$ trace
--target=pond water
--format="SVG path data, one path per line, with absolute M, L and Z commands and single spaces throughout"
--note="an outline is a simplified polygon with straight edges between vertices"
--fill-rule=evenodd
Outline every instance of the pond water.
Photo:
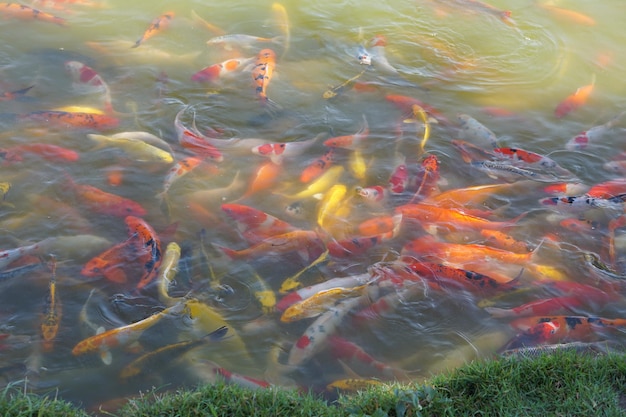
M 506 347 L 565 342 L 625 341 L 619 322 L 590 323 L 587 317 L 626 318 L 622 287 L 625 242 L 620 223 L 626 186 L 620 161 L 626 160 L 625 69 L 622 28 L 626 7 L 622 0 L 514 1 L 439 0 L 334 2 L 198 1 L 40 1 L 28 4 L 58 18 L 1 4 L 0 99 L 0 181 L 5 186 L 0 210 L 1 288 L 0 370 L 5 384 L 18 383 L 35 393 L 56 395 L 90 409 L 150 389 L 166 390 L 224 379 L 253 386 L 277 385 L 327 393 L 388 380 L 420 380 L 473 359 L 494 357 Z M 274 302 L 305 286 L 350 276 L 359 279 L 316 288 L 305 317 L 288 322 Z M 302 173 L 329 151 L 334 155 L 323 177 L 305 182 Z M 241 65 L 210 80 L 202 68 L 235 59 Z M 251 150 L 264 143 L 295 144 L 278 149 L 273 161 Z M 499 238 L 523 244 L 518 254 L 489 252 L 484 245 L 502 248 Z M 106 272 L 86 273 L 86 263 L 115 246 L 104 258 Z M 232 218 L 243 209 L 256 209 L 254 227 Z M 570 146 L 567 142 L 583 131 L 592 132 L 587 146 Z M 368 235 L 364 230 L 374 218 L 393 227 Z M 124 133 L 121 140 L 99 138 L 123 132 L 147 132 L 161 139 Z M 383 201 L 370 201 L 357 191 L 383 192 Z M 151 22 L 167 13 L 158 27 L 138 41 Z M 265 213 L 287 223 L 258 224 Z M 84 71 L 75 78 L 67 68 L 71 61 Z M 220 158 L 210 158 L 208 141 L 219 148 Z M 345 149 L 324 141 L 341 135 Z M 263 49 L 274 50 L 275 60 L 263 60 Z M 182 161 L 189 164 L 172 176 L 170 169 Z M 180 261 L 175 262 L 172 241 L 181 248 Z M 571 184 L 567 192 L 550 192 L 562 183 Z M 436 173 L 423 167 L 436 157 Z M 468 187 L 492 185 L 469 195 Z M 186 133 L 176 132 L 176 116 Z M 465 155 L 458 148 L 479 147 Z M 228 333 L 211 333 L 225 324 Z M 386 46 L 372 44 L 378 34 Z M 337 251 L 337 241 L 350 250 Z

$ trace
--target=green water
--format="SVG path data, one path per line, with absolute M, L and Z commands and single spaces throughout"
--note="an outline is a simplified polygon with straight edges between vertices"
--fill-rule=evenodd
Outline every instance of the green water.
M 624 149 L 624 129 L 618 126 L 583 152 L 565 151 L 565 143 L 579 132 L 604 123 L 624 110 L 626 56 L 621 32 L 626 10 L 622 1 L 555 1 L 547 8 L 534 1 L 491 1 L 495 8 L 512 11 L 513 26 L 464 1 L 284 2 L 290 29 L 288 49 L 269 2 L 125 2 L 109 0 L 100 7 L 70 5 L 44 9 L 67 19 L 67 27 L 36 21 L 0 20 L 3 42 L 0 51 L 0 92 L 35 86 L 21 99 L 0 102 L 1 115 L 19 114 L 71 105 L 96 106 L 93 96 L 77 92 L 62 64 L 73 59 L 93 67 L 109 85 L 113 108 L 120 114 L 120 126 L 105 133 L 142 130 L 158 135 L 172 146 L 176 160 L 188 155 L 178 143 L 174 128 L 174 115 L 189 105 L 181 120 L 189 127 L 194 119 L 200 132 L 217 129 L 226 137 L 259 138 L 280 142 L 353 134 L 367 118 L 371 133 L 361 150 L 369 167 L 363 180 L 345 173 L 339 180 L 351 191 L 357 186 L 385 185 L 401 151 L 410 161 L 418 133 L 385 98 L 386 93 L 414 96 L 454 120 L 457 113 L 469 114 L 491 129 L 502 144 L 548 155 L 590 185 L 614 178 L 602 165 Z M 228 262 L 209 250 L 209 260 L 222 283 L 234 291 L 217 294 L 207 290 L 209 279 L 200 252 L 200 231 L 204 229 L 209 242 L 238 249 L 248 247 L 233 222 L 222 213 L 219 205 L 239 199 L 263 159 L 244 150 L 226 152 L 216 171 L 200 170 L 178 181 L 169 191 L 169 209 L 158 202 L 167 168 L 119 160 L 115 151 L 94 147 L 85 130 L 16 123 L 8 116 L 1 118 L 0 147 L 36 142 L 54 144 L 79 151 L 80 161 L 60 164 L 31 156 L 18 163 L 0 165 L 0 181 L 12 182 L 0 213 L 0 248 L 9 249 L 47 238 L 88 233 L 116 244 L 127 238 L 123 219 L 95 214 L 77 206 L 65 180 L 67 174 L 78 181 L 139 202 L 149 211 L 145 218 L 159 233 L 176 223 L 176 232 L 164 235 L 190 249 L 191 273 L 179 266 L 178 296 L 192 289 L 241 333 L 248 353 L 201 347 L 182 358 L 173 357 L 138 378 L 120 379 L 120 370 L 140 354 L 172 342 L 194 338 L 214 330 L 214 326 L 166 320 L 145 335 L 136 349 L 114 351 L 112 365 L 104 365 L 96 355 L 72 356 L 72 347 L 96 330 L 85 330 L 79 315 L 91 290 L 96 289 L 88 308 L 90 320 L 106 330 L 136 321 L 163 309 L 152 287 L 138 295 L 133 287 L 81 276 L 81 268 L 103 247 L 58 251 L 57 283 L 64 315 L 52 351 L 39 352 L 39 327 L 51 272 L 44 270 L 1 282 L 0 305 L 4 333 L 12 334 L 0 355 L 6 383 L 29 377 L 32 391 L 58 394 L 88 407 L 154 387 L 165 389 L 215 380 L 207 359 L 233 371 L 279 385 L 321 389 L 334 380 L 354 376 L 325 350 L 294 370 L 279 364 L 312 321 L 280 324 L 277 314 L 265 314 L 253 298 L 255 270 L 273 291 L 304 265 L 291 258 L 271 257 L 257 261 Z M 476 357 L 490 357 L 515 333 L 505 320 L 494 319 L 476 305 L 479 300 L 467 292 L 421 295 L 403 301 L 398 309 L 357 329 L 348 318 L 337 331 L 381 361 L 410 371 L 408 378 L 421 378 Z M 544 244 L 539 255 L 546 279 L 563 278 L 592 285 L 579 249 L 606 256 L 604 228 L 583 235 L 559 227 L 560 216 L 539 206 L 542 184 L 535 184 L 496 199 L 488 208 L 498 208 L 497 221 L 530 212 L 511 235 L 537 246 L 549 232 L 567 244 L 558 249 Z M 304 154 L 284 163 L 278 181 L 269 189 L 240 201 L 305 229 L 316 229 L 316 200 L 306 199 L 304 218 L 292 219 L 283 211 L 288 202 L 278 193 L 295 193 L 304 188 L 297 180 L 304 166 L 325 151 L 320 141 Z M 256 99 L 250 69 L 211 85 L 192 82 L 191 76 L 204 67 L 235 56 L 252 57 L 269 45 L 279 54 L 267 95 L 277 105 L 270 114 Z M 458 129 L 434 124 L 425 151 L 439 157 L 443 190 L 495 182 L 484 174 L 469 169 L 449 141 L 460 138 Z M 371 263 L 394 259 L 414 230 L 404 230 L 402 237 L 346 260 L 335 260 L 303 276 L 305 283 L 363 273 Z M 377 33 L 387 37 L 386 57 L 398 73 L 389 73 L 375 65 L 359 78 L 375 88 L 368 93 L 349 89 L 333 100 L 324 100 L 323 93 L 362 72 L 356 53 Z M 248 49 L 225 50 L 205 43 L 216 35 L 194 18 L 194 14 L 229 33 L 282 38 L 274 44 L 254 44 Z M 391 213 L 392 207 L 370 207 L 358 201 L 331 232 L 340 234 L 371 217 Z M 559 120 L 553 114 L 559 102 L 595 78 L 595 87 L 587 103 Z M 176 12 L 170 26 L 137 48 L 130 47 L 155 17 L 167 11 Z M 235 177 L 242 180 L 242 187 L 211 195 L 200 202 L 210 215 L 193 213 L 189 193 L 227 187 Z M 624 317 L 622 301 L 580 310 L 577 314 Z M 532 300 L 537 294 L 520 293 L 495 302 L 498 307 L 512 307 Z M 107 183 L 107 171 L 122 170 L 123 183 L 115 188 Z M 361 377 L 385 378 L 366 367 L 352 364 Z M 54 208 L 37 195 L 77 207 Z M 492 108 L 511 113 L 507 116 L 490 115 Z M 398 139 L 398 125 L 405 131 L 405 139 Z M 348 151 L 338 161 L 348 166 Z M 476 237 L 456 236 L 467 244 Z M 605 212 L 593 214 L 606 224 Z

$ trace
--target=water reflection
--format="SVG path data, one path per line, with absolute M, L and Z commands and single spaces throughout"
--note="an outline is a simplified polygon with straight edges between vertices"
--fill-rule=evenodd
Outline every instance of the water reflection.
M 273 384 L 330 393 L 347 378 L 371 381 L 421 379 L 472 359 L 493 357 L 512 339 L 532 344 L 624 339 L 610 324 L 608 331 L 580 333 L 556 315 L 623 317 L 623 181 L 610 181 L 622 175 L 604 168 L 621 150 L 623 94 L 619 2 L 606 2 L 591 9 L 581 1 L 567 4 L 580 15 L 539 3 L 521 8 L 512 2 L 499 2 L 497 11 L 476 2 L 444 1 L 283 4 L 288 23 L 272 2 L 215 3 L 210 7 L 195 1 L 177 3 L 171 25 L 132 48 L 153 19 L 169 10 L 163 2 L 127 5 L 112 0 L 103 7 L 60 3 L 49 10 L 68 19 L 68 27 L 6 19 L 1 22 L 8 37 L 0 51 L 2 79 L 0 109 L 3 193 L 0 220 L 3 265 L 0 375 L 6 384 L 28 378 L 24 385 L 41 394 L 54 393 L 87 407 L 156 387 L 167 389 L 221 380 L 257 388 Z M 75 119 L 94 118 L 106 109 L 108 91 L 117 126 L 64 124 L 59 127 L 31 116 L 36 112 L 62 109 Z M 40 337 L 42 314 L 49 313 L 52 299 L 63 307 L 52 349 L 45 349 Z M 530 314 L 558 326 L 562 339 L 536 339 L 517 320 Z M 215 82 L 199 82 L 191 77 L 205 67 L 236 57 L 250 64 L 223 72 Z M 593 94 L 560 119 L 554 116 L 556 105 L 595 78 Z M 586 149 L 568 149 L 565 144 L 578 133 L 616 120 Z M 275 39 L 268 44 L 237 38 L 229 48 L 207 44 L 208 39 L 235 33 Z M 146 211 L 137 216 L 151 228 L 133 229 L 117 209 L 130 207 L 130 200 Z M 280 318 L 289 303 L 307 300 L 307 318 L 291 322 Z M 149 142 L 172 157 L 150 162 L 145 157 L 147 137 L 137 131 L 157 135 Z M 276 49 L 277 61 L 270 76 L 257 54 L 264 47 Z M 65 71 L 68 60 L 84 64 L 93 72 L 74 79 Z M 100 257 L 109 273 L 83 274 L 87 261 Z M 124 142 L 96 142 L 94 134 L 122 134 Z M 255 86 L 264 81 L 271 105 L 257 99 Z M 224 161 L 204 159 L 209 145 L 216 146 Z M 78 160 L 59 160 L 59 147 L 78 153 Z M 458 123 L 458 113 L 476 122 L 470 129 Z M 282 144 L 306 144 L 301 152 L 286 151 Z M 55 291 L 51 286 L 51 255 L 56 259 Z M 482 149 L 462 153 L 460 140 Z M 306 167 L 321 176 L 301 181 Z M 153 281 L 144 288 L 136 288 L 141 276 Z M 224 339 L 213 333 L 224 325 L 228 329 Z M 491 134 L 486 144 L 479 141 L 486 128 Z M 252 79 L 253 65 L 265 78 Z M 357 59 L 365 50 L 372 63 Z M 115 208 L 105 202 L 122 197 Z M 555 192 L 565 179 L 572 185 Z

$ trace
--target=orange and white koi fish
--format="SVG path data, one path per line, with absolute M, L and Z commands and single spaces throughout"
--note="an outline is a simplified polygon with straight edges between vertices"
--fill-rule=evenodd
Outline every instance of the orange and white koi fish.
M 328 147 L 335 148 L 340 148 L 353 150 L 357 149 L 362 146 L 362 142 L 369 136 L 369 127 L 366 119 L 363 114 L 363 123 L 360 129 L 355 133 L 351 135 L 339 136 L 330 138 L 324 141 L 324 145 Z
M 190 156 L 191 157 L 186 157 L 180 160 L 169 169 L 165 176 L 163 186 L 163 190 L 155 196 L 158 200 L 163 200 L 174 183 L 200 166 L 204 161 L 204 159 L 200 157 Z M 211 164 L 207 164 L 213 174 L 218 172 L 217 166 Z
M 125 219 L 128 233 L 136 249 L 137 260 L 141 265 L 142 272 L 136 288 L 140 290 L 150 283 L 156 278 L 157 272 L 163 257 L 160 238 L 151 226 L 144 220 L 135 216 L 127 216 Z
M 587 26 L 592 26 L 596 24 L 596 20 L 587 15 L 576 11 L 555 6 L 551 4 L 543 3 L 538 3 L 539 7 L 552 13 L 555 17 L 575 23 Z
M 254 244 L 272 236 L 278 235 L 294 231 L 296 228 L 290 224 L 271 215 L 262 211 L 249 206 L 238 204 L 222 204 L 221 209 L 230 217 L 237 222 L 238 228 L 249 243 Z
M 18 3 L 0 3 L 0 15 L 1 15 L 22 20 L 37 20 L 45 22 L 54 23 L 61 26 L 67 26 L 66 19 Z
M 186 303 L 182 302 L 171 307 L 167 308 L 144 319 L 125 326 L 112 329 L 95 335 L 83 340 L 76 344 L 72 350 L 72 355 L 78 356 L 99 351 L 108 355 L 109 359 L 105 359 L 105 363 L 110 363 L 110 355 L 109 348 L 124 347 L 136 342 L 140 338 L 144 331 L 152 327 L 166 317 L 179 316 L 186 314 L 187 308 Z
M 317 178 L 325 172 L 331 167 L 334 162 L 335 154 L 336 152 L 334 148 L 330 148 L 320 157 L 311 162 L 308 166 L 305 167 L 300 176 L 300 182 L 307 183 Z
M 9 92 L 0 93 L 0 102 L 14 100 L 18 99 L 21 97 L 25 96 L 34 86 L 33 84 L 32 86 Z
M 219 247 L 226 255 L 232 259 L 242 259 L 264 257 L 271 257 L 275 255 L 280 255 L 292 252 L 297 252 L 302 260 L 309 263 L 319 257 L 325 251 L 325 245 L 315 231 L 303 230 L 295 230 L 293 231 L 269 237 L 254 245 L 247 249 L 237 250 L 219 246 Z
M 267 88 L 273 76 L 276 63 L 276 53 L 271 49 L 263 49 L 258 54 L 252 72 L 252 76 L 255 86 L 256 96 L 265 104 L 269 102 L 269 99 L 267 95 Z
M 76 162 L 79 158 L 79 154 L 74 150 L 55 145 L 42 143 L 32 143 L 30 144 L 23 144 L 17 145 L 7 148 L 0 148 L 0 158 L 4 159 L 5 162 L 19 162 L 23 160 L 25 155 L 35 155 L 52 162 Z
M 192 81 L 203 83 L 205 82 L 212 83 L 216 83 L 220 80 L 224 79 L 227 76 L 233 76 L 235 73 L 244 69 L 255 60 L 254 56 L 249 58 L 232 58 L 206 67 L 195 73 L 191 77 Z
M 57 292 L 56 283 L 56 260 L 53 259 L 51 267 L 52 271 L 49 286 L 49 291 L 46 302 L 46 307 L 41 321 L 42 345 L 44 351 L 48 351 L 52 350 L 53 344 L 58 332 L 62 315 L 62 311 L 61 302 Z
M 220 162 L 224 159 L 223 154 L 202 135 L 198 131 L 193 131 L 185 127 L 180 120 L 180 117 L 185 110 L 183 107 L 177 114 L 175 118 L 175 127 L 178 137 L 179 143 L 185 148 L 197 154 L 198 155 L 210 158 L 216 162 Z
M 136 48 L 141 45 L 145 41 L 159 33 L 168 27 L 175 16 L 175 14 L 172 10 L 161 15 L 152 21 L 141 37 L 136 41 L 132 48 Z
M 254 146 L 251 150 L 254 154 L 270 158 L 270 160 L 276 164 L 281 164 L 285 158 L 292 158 L 301 155 L 313 146 L 323 135 L 318 135 L 310 139 L 296 142 L 272 143 L 267 143 L 256 146 Z
M 111 100 L 111 96 L 109 88 L 97 71 L 83 63 L 78 61 L 68 61 L 64 63 L 66 71 L 70 74 L 73 81 L 73 85 L 74 89 L 82 91 L 87 94 L 95 93 L 98 94 L 102 94 L 104 108 L 106 113 L 112 113 L 113 111 Z
M 583 86 L 579 88 L 573 93 L 568 96 L 558 104 L 554 112 L 556 118 L 560 118 L 564 117 L 572 111 L 577 109 L 583 105 L 587 102 L 594 89 L 595 85 L 595 74 L 593 74 L 591 83 L 587 85 Z
M 140 204 L 130 199 L 106 192 L 96 187 L 88 185 L 78 184 L 68 175 L 66 178 L 66 184 L 80 204 L 89 210 L 97 213 L 121 217 L 125 217 L 129 215 L 138 216 L 144 216 L 147 212 Z
M 40 123 L 66 129 L 71 128 L 105 130 L 116 128 L 119 124 L 120 120 L 112 116 L 95 112 L 48 110 L 49 111 L 37 111 L 16 116 L 20 121 Z
M 595 126 L 581 132 L 572 138 L 565 144 L 565 148 L 571 151 L 582 150 L 596 142 L 618 124 L 626 113 L 625 110 L 604 124 Z

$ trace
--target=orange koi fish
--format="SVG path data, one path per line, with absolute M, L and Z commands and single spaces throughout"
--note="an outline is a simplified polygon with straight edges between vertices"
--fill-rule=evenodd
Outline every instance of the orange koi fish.
M 245 199 L 261 191 L 264 191 L 272 187 L 275 183 L 279 175 L 282 171 L 282 166 L 276 164 L 271 161 L 267 161 L 267 162 L 259 166 L 253 177 L 253 178 L 247 190 L 239 199 Z
M 136 48 L 142 44 L 142 43 L 168 27 L 175 14 L 173 11 L 169 11 L 156 18 L 152 22 L 148 27 L 143 34 L 135 43 L 131 48 Z
M 43 317 L 41 321 L 41 330 L 43 342 L 42 344 L 44 352 L 52 350 L 53 344 L 58 332 L 62 313 L 61 304 L 56 287 L 56 260 L 53 259 L 52 264 L 52 272 L 49 287 L 49 291 L 47 299 L 46 306 Z
M 594 185 L 587 191 L 586 195 L 595 198 L 603 198 L 607 199 L 625 194 L 626 192 L 626 178 L 619 178 Z
M 307 166 L 302 172 L 300 176 L 300 181 L 304 183 L 308 183 L 317 178 L 321 175 L 334 163 L 335 153 L 336 152 L 334 148 L 330 148 L 320 157 L 316 159 Z
M 482 229 L 484 230 L 480 230 L 480 235 L 485 238 L 485 244 L 501 249 L 518 253 L 527 253 L 533 251 L 527 242 L 520 241 L 507 234 L 497 230 Z
M 39 111 L 18 115 L 18 120 L 30 122 L 30 121 L 49 125 L 53 125 L 60 128 L 77 128 L 101 130 L 107 130 L 115 128 L 119 125 L 119 119 L 109 115 L 96 113 L 84 112 L 58 111 L 50 110 L 48 111 Z
M 543 9 L 548 11 L 554 15 L 555 17 L 570 21 L 579 24 L 588 26 L 592 26 L 596 24 L 596 21 L 588 15 L 572 10 L 558 7 L 550 4 L 543 4 L 539 3 L 538 5 Z
M 140 204 L 130 199 L 106 192 L 94 186 L 78 184 L 71 177 L 67 176 L 66 184 L 73 193 L 76 198 L 84 207 L 93 212 L 120 217 L 125 217 L 129 215 L 138 216 L 143 216 L 148 213 Z
M 66 19 L 18 3 L 0 3 L 0 14 L 5 16 L 23 20 L 37 20 L 56 24 L 62 26 L 67 26 Z
M 19 162 L 23 160 L 24 155 L 33 154 L 52 162 L 76 162 L 79 158 L 79 154 L 73 150 L 55 145 L 42 143 L 35 143 L 31 144 L 23 144 L 4 149 L 0 148 L 0 158 L 3 158 L 7 162 Z
M 237 250 L 219 246 L 224 253 L 232 259 L 242 259 L 264 257 L 271 257 L 292 252 L 297 252 L 303 260 L 309 263 L 318 258 L 324 252 L 325 248 L 324 244 L 321 240 L 316 232 L 305 230 L 294 230 L 294 231 L 272 236 L 254 245 L 247 249 Z
M 22 89 L 9 92 L 0 93 L 0 102 L 4 101 L 8 101 L 17 99 L 23 96 L 35 86 L 33 85 Z
M 177 114 L 175 118 L 175 127 L 180 145 L 198 155 L 210 158 L 216 162 L 220 162 L 224 160 L 222 153 L 214 146 L 202 135 L 198 132 L 186 128 L 179 119 L 186 108 L 182 108 Z
M 430 235 L 426 235 L 411 241 L 405 245 L 402 250 L 402 254 L 421 257 L 433 257 L 455 264 L 465 264 L 483 259 L 495 260 L 507 264 L 523 265 L 529 262 L 532 258 L 533 252 L 521 254 L 478 244 L 458 244 L 438 241 Z
M 115 283 L 122 284 L 126 283 L 128 280 L 127 274 L 124 267 L 135 259 L 134 251 L 136 246 L 132 237 L 111 247 L 89 260 L 81 270 L 82 275 L 88 277 L 94 277 L 103 276 L 110 281 Z
M 416 220 L 422 223 L 425 228 L 432 226 L 440 226 L 445 229 L 450 230 L 466 229 L 479 230 L 485 229 L 494 230 L 500 230 L 514 226 L 518 220 L 522 218 L 525 214 L 508 221 L 492 221 L 479 217 L 468 214 L 462 210 L 451 208 L 445 208 L 423 203 L 416 203 L 399 206 L 395 208 L 395 214 L 401 214 L 405 218 Z
M 220 207 L 227 215 L 237 222 L 238 228 L 245 238 L 252 244 L 258 243 L 263 240 L 272 236 L 278 235 L 294 231 L 296 228 L 290 224 L 262 211 L 249 206 L 238 204 L 224 204 Z
M 83 89 L 87 93 L 99 93 L 103 94 L 103 103 L 106 113 L 112 113 L 113 111 L 111 100 L 111 96 L 109 88 L 100 75 L 95 70 L 83 63 L 76 61 L 68 61 L 64 63 L 66 71 L 70 74 L 73 81 L 73 86 L 77 89 Z
M 363 141 L 368 137 L 369 133 L 369 129 L 367 121 L 364 115 L 363 117 L 363 124 L 359 131 L 351 135 L 339 136 L 330 138 L 326 140 L 323 144 L 328 147 L 335 148 L 340 148 L 352 150 L 358 149 L 362 144 Z
M 558 104 L 556 108 L 554 113 L 556 118 L 561 118 L 567 115 L 572 111 L 577 109 L 583 105 L 588 101 L 589 97 L 593 91 L 595 86 L 595 73 L 592 78 L 591 84 L 586 85 L 579 88 L 573 93 L 568 96 L 562 101 Z
M 373 236 L 380 235 L 392 232 L 396 226 L 398 221 L 401 221 L 403 215 L 390 216 L 386 215 L 376 217 L 366 220 L 359 224 L 358 229 L 359 234 L 366 236 Z
M 144 220 L 138 217 L 132 216 L 128 216 L 124 219 L 127 226 L 128 234 L 132 237 L 132 241 L 135 246 L 138 260 L 141 264 L 142 270 L 142 274 L 137 285 L 137 289 L 140 290 L 153 281 L 157 274 L 158 269 L 162 261 L 162 254 L 161 241 L 154 229 Z
M 268 103 L 269 99 L 267 96 L 267 88 L 272 78 L 276 63 L 276 53 L 271 49 L 265 48 L 258 53 L 252 73 L 252 77 L 256 87 L 256 94 L 262 103 Z
M 191 76 L 191 80 L 196 82 L 205 83 L 203 82 L 215 83 L 226 76 L 234 75 L 236 71 L 240 70 L 252 62 L 256 58 L 252 57 L 253 58 L 234 58 L 226 60 L 225 61 L 208 66 L 195 73 Z

